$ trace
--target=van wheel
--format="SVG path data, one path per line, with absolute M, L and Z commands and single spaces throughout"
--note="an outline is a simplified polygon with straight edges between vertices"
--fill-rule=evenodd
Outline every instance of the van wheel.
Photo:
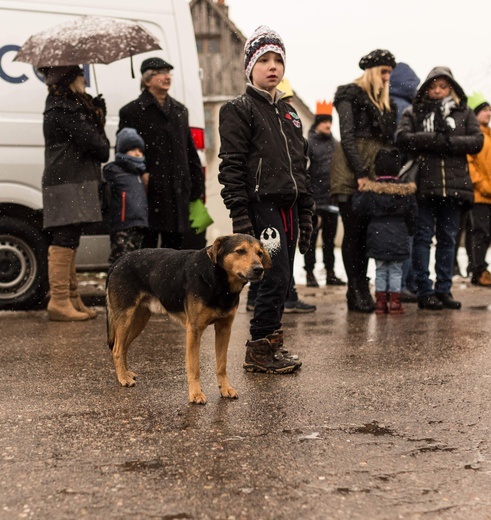
M 0 221 L 0 310 L 26 310 L 40 307 L 48 291 L 47 266 L 47 252 L 48 244 L 46 238 L 41 231 L 19 219 L 7 217 L 2 217 Z

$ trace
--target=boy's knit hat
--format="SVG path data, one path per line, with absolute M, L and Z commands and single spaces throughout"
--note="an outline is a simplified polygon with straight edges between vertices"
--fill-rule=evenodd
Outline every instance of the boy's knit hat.
M 481 92 L 475 92 L 468 98 L 467 102 L 469 107 L 475 111 L 473 112 L 477 115 L 481 110 L 490 105 L 490 103 L 486 100 Z
M 133 149 L 140 149 L 143 153 L 145 148 L 145 144 L 143 139 L 134 128 L 126 127 L 121 129 L 118 133 L 116 137 L 116 153 L 125 153 Z
M 244 62 L 245 76 L 249 79 L 254 66 L 259 57 L 268 52 L 272 51 L 280 55 L 283 61 L 284 66 L 286 66 L 286 55 L 284 43 L 278 33 L 266 26 L 259 26 L 246 42 L 244 48 Z
M 374 163 L 375 173 L 377 177 L 384 176 L 390 176 L 397 177 L 398 174 L 401 168 L 401 160 L 399 152 L 397 149 L 380 149 L 376 155 Z
M 387 50 L 381 49 L 376 49 L 360 59 L 359 66 L 363 70 L 373 68 L 379 66 L 389 66 L 395 69 L 396 63 L 394 55 Z

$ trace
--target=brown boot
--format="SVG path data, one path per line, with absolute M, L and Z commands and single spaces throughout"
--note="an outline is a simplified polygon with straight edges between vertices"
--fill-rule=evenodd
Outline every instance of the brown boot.
M 265 338 L 254 341 L 250 340 L 246 342 L 246 355 L 243 367 L 247 372 L 261 372 L 271 374 L 283 374 L 290 373 L 298 369 L 303 364 L 299 361 L 285 358 L 278 350 L 274 351 L 271 344 L 268 339 Z
M 75 254 L 75 250 L 58 246 L 50 246 L 48 252 L 48 272 L 50 288 L 50 298 L 47 309 L 49 319 L 53 321 L 83 321 L 89 319 L 88 314 L 76 310 L 71 303 L 69 286 L 71 265 L 72 258 Z
M 404 310 L 400 301 L 400 299 L 401 293 L 397 292 L 398 293 L 392 292 L 390 293 L 389 294 L 389 314 L 403 314 Z
M 71 263 L 70 272 L 70 299 L 73 306 L 77 311 L 82 312 L 88 315 L 90 320 L 97 317 L 97 313 L 94 309 L 90 309 L 86 307 L 81 298 L 78 291 L 78 285 L 75 262 L 76 254 L 76 249 L 74 252 Z
M 386 314 L 388 313 L 387 302 L 387 293 L 385 292 L 378 291 L 375 293 L 376 299 L 375 310 L 375 314 L 379 315 Z

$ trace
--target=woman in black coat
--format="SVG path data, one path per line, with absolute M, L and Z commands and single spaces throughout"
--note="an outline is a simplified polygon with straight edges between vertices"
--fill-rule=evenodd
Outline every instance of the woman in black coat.
M 413 156 L 418 164 L 417 191 L 418 205 L 418 224 L 413 246 L 413 267 L 417 289 L 419 308 L 437 310 L 444 308 L 459 309 L 462 305 L 453 299 L 451 292 L 455 244 L 461 210 L 473 205 L 473 188 L 468 169 L 467 154 L 477 154 L 483 146 L 483 137 L 474 113 L 467 105 L 467 98 L 462 88 L 455 80 L 450 69 L 446 67 L 434 67 L 418 91 L 412 105 L 404 113 L 397 129 L 397 142 L 401 148 Z M 429 266 L 431 245 L 434 234 L 437 241 L 435 263 L 436 278 L 435 287 L 429 276 Z
M 79 246 L 83 224 L 102 221 L 99 197 L 99 190 L 101 182 L 101 163 L 109 159 L 109 143 L 104 131 L 105 117 L 105 105 L 101 97 L 94 99 L 85 92 L 85 80 L 82 69 L 77 66 L 62 67 L 51 67 L 40 69 L 48 87 L 48 95 L 44 112 L 43 129 L 45 140 L 45 166 L 42 182 L 44 227 L 52 235 L 52 244 L 49 249 L 48 270 L 50 289 L 50 300 L 48 304 L 48 315 L 50 320 L 61 321 L 79 321 L 95 317 L 95 311 L 85 307 L 78 293 L 75 266 L 76 251 Z
M 351 201 L 352 195 L 361 188 L 366 180 L 374 178 L 374 159 L 379 150 L 392 145 L 396 124 L 396 106 L 389 98 L 389 85 L 390 73 L 396 64 L 394 56 L 388 51 L 377 49 L 361 59 L 359 65 L 365 73 L 352 83 L 338 87 L 334 99 L 334 105 L 339 115 L 341 135 L 341 145 L 335 149 L 331 171 L 331 195 L 338 204 L 344 227 L 344 234 L 342 248 L 343 261 L 348 279 L 347 301 L 348 309 L 361 312 L 373 312 L 375 305 L 368 286 L 367 271 L 368 261 L 365 254 L 365 247 L 368 221 L 368 217 L 356 215 L 352 212 Z

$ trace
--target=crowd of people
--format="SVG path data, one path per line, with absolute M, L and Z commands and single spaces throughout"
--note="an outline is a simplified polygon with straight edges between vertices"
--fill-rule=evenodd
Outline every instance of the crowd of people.
M 315 312 L 315 306 L 299 301 L 292 272 L 297 247 L 303 256 L 308 287 L 320 286 L 314 272 L 319 234 L 327 285 L 345 285 L 348 311 L 382 314 L 403 314 L 403 302 L 416 302 L 421 310 L 459 309 L 461 305 L 452 295 L 452 278 L 460 235 L 465 226 L 472 283 L 491 288 L 491 276 L 485 259 L 491 236 L 491 106 L 479 93 L 468 98 L 448 67 L 434 67 L 422 83 L 408 64 L 399 63 L 389 50 L 377 49 L 359 59 L 362 75 L 335 91 L 333 103 L 318 103 L 314 122 L 305 139 L 302 122 L 291 101 L 294 91 L 278 88 L 285 76 L 286 48 L 278 32 L 260 25 L 247 41 L 244 50 L 245 92 L 221 106 L 219 119 L 220 151 L 219 179 L 223 201 L 229 211 L 234 233 L 250 234 L 263 241 L 272 257 L 272 267 L 249 293 L 247 308 L 253 313 L 245 353 L 244 370 L 278 374 L 294 372 L 303 363 L 286 349 L 282 320 L 283 312 Z M 168 95 L 173 66 L 159 58 L 150 58 L 142 62 L 141 96 L 121 109 L 115 160 L 104 166 L 104 175 L 111 188 L 111 263 L 135 248 L 160 246 L 180 249 L 184 233 L 189 229 L 189 203 L 204 198 L 204 174 L 190 133 L 186 107 Z M 50 290 L 48 318 L 61 321 L 84 320 L 95 317 L 95 311 L 86 307 L 78 296 L 74 261 L 84 224 L 102 220 L 99 198 L 101 164 L 109 159 L 109 143 L 104 131 L 105 107 L 102 98 L 87 95 L 82 70 L 78 67 L 55 67 L 42 69 L 48 88 L 44 125 L 46 144 L 46 166 L 43 180 L 44 226 L 52 238 L 48 259 Z M 342 256 L 347 283 L 336 276 L 334 268 L 334 243 L 340 215 L 343 225 Z M 375 300 L 371 293 L 367 269 L 369 257 L 376 261 Z M 331 133 L 333 105 L 339 117 L 340 142 Z M 430 249 L 436 237 L 435 282 L 430 277 Z

